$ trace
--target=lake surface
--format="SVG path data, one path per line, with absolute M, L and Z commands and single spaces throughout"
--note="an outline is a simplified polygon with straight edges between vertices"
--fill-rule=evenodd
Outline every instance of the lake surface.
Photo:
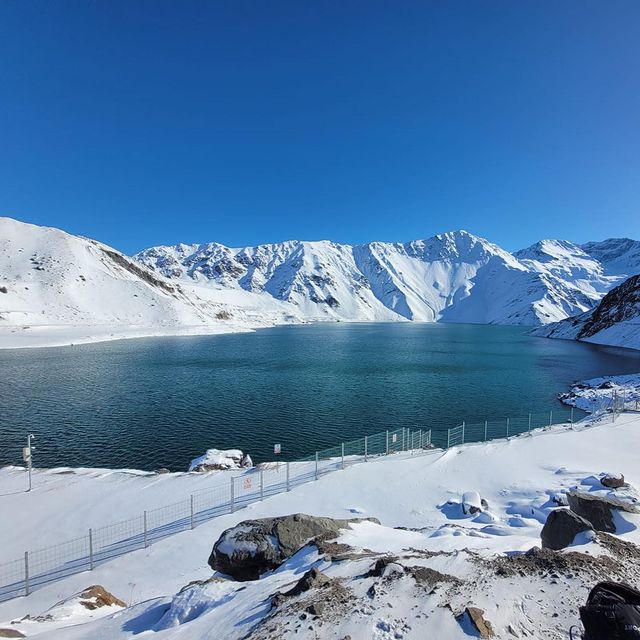
M 35 467 L 90 466 L 185 470 L 190 460 L 208 448 L 242 448 L 258 460 L 273 459 L 273 443 L 282 443 L 283 457 L 293 459 L 362 435 L 403 427 L 442 430 L 460 423 L 519 416 L 561 408 L 556 396 L 572 381 L 601 375 L 640 372 L 640 352 L 526 336 L 526 328 L 475 325 L 390 323 L 386 324 L 323 324 L 281 327 L 244 334 L 201 337 L 155 338 L 59 348 L 0 351 L 0 464 L 21 464 L 21 450 L 29 430 L 36 435 Z

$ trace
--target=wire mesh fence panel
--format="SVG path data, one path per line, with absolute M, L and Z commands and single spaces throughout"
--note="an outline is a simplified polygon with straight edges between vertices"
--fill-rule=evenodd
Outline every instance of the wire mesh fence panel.
M 460 426 L 454 427 L 448 430 L 448 447 L 456 445 L 463 444 L 464 440 L 464 428 L 461 424 Z
M 378 456 L 386 454 L 386 432 L 381 432 L 367 437 L 367 452 L 368 456 Z
M 147 530 L 147 544 L 191 527 L 190 506 L 189 501 L 184 500 L 179 502 L 148 511 L 146 524 Z
M 26 595 L 27 591 L 26 575 L 25 570 L 25 562 L 24 558 L 18 559 L 0 564 L 0 601 L 8 600 L 21 595 Z
M 144 525 L 142 515 L 127 520 L 97 528 L 92 531 L 92 539 L 94 563 L 102 562 L 130 551 L 144 547 Z
M 28 559 L 29 584 L 31 588 L 35 587 L 90 568 L 89 547 L 89 540 L 88 536 L 79 537 L 59 544 L 29 552 Z
M 358 457 L 364 457 L 365 451 L 365 446 L 364 448 L 365 441 L 364 437 L 356 440 L 344 443 L 344 452 L 345 458 L 356 458 L 356 460 L 351 459 L 346 462 L 351 463 L 356 462 Z
M 230 500 L 230 486 L 227 484 L 221 484 L 210 488 L 193 493 L 194 524 L 198 524 L 217 516 L 225 514 L 230 512 L 231 505 Z

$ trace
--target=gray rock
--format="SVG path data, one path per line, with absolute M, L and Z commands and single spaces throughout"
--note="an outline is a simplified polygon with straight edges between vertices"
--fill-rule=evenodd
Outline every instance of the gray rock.
M 608 488 L 616 489 L 625 486 L 624 474 L 613 474 L 607 473 L 602 476 L 600 480 L 602 485 Z
M 26 638 L 25 634 L 16 629 L 4 628 L 0 628 L 0 638 Z
M 547 518 L 541 533 L 542 547 L 557 550 L 563 549 L 571 544 L 577 534 L 586 531 L 593 529 L 591 523 L 569 509 L 560 508 L 552 511 Z
M 224 531 L 215 544 L 208 561 L 209 566 L 240 581 L 253 580 L 259 578 L 263 573 L 275 569 L 304 546 L 320 539 L 325 540 L 337 537 L 341 530 L 356 522 L 362 522 L 362 518 L 340 520 L 301 514 L 295 514 L 286 516 L 244 521 L 233 527 Z M 369 517 L 367 520 L 379 522 Z
M 613 498 L 594 495 L 594 494 L 576 491 L 570 491 L 567 496 L 571 510 L 589 522 L 595 530 L 610 533 L 616 532 L 612 509 L 623 510 L 632 513 L 638 513 L 638 506 Z

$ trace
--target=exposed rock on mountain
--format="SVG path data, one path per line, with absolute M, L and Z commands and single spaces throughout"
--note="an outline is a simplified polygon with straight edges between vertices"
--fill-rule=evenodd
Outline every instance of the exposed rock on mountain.
M 569 319 L 535 330 L 533 335 L 555 338 L 582 340 L 602 344 L 623 346 L 636 349 L 640 348 L 640 274 L 629 278 L 609 292 L 593 310 Z

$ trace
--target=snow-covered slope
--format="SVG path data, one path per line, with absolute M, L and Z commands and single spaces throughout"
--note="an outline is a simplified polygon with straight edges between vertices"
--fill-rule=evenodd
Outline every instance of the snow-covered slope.
M 628 238 L 612 238 L 599 242 L 592 242 L 581 245 L 581 249 L 587 254 L 601 263 L 607 274 L 627 276 L 635 275 L 640 273 L 640 241 L 633 240 Z
M 374 320 L 409 320 L 538 325 L 559 320 L 591 308 L 620 278 L 605 274 L 601 265 L 573 244 L 557 242 L 565 251 L 547 255 L 553 241 L 545 241 L 537 251 L 533 247 L 514 256 L 486 240 L 463 230 L 402 244 L 377 242 L 353 246 L 334 243 L 293 241 L 235 249 L 215 243 L 153 247 L 134 256 L 145 266 L 168 278 L 267 293 L 276 299 L 293 303 L 303 316 L 311 319 Z
M 534 335 L 555 338 L 581 340 L 601 344 L 640 349 L 640 274 L 629 278 L 605 295 L 601 302 L 592 310 L 574 317 L 534 330 Z
M 0 345 L 5 346 L 19 346 L 23 343 L 50 344 L 117 337 L 179 333 L 213 333 L 252 327 L 251 303 L 236 295 L 236 301 L 226 301 L 208 288 L 200 295 L 194 287 L 187 287 L 153 272 L 119 252 L 96 241 L 71 235 L 59 230 L 22 223 L 8 218 L 0 218 Z M 253 306 L 263 309 L 262 321 L 268 316 L 269 306 L 276 307 L 275 302 L 266 300 L 267 296 L 254 296 Z
M 416 454 L 400 453 L 352 466 L 212 520 L 95 567 L 93 571 L 72 575 L 34 590 L 31 595 L 0 603 L 0 626 L 47 640 L 123 640 L 138 637 L 177 640 L 280 638 L 377 640 L 414 639 L 463 640 L 478 636 L 458 615 L 468 606 L 479 607 L 499 638 L 567 639 L 569 626 L 579 624 L 578 609 L 596 582 L 606 578 L 637 583 L 639 570 L 640 514 L 616 512 L 617 535 L 598 539 L 579 535 L 565 551 L 540 551 L 542 527 L 549 514 L 565 505 L 567 491 L 577 488 L 594 496 L 613 495 L 600 482 L 601 472 L 623 473 L 630 486 L 623 493 L 637 500 L 640 475 L 637 463 L 638 414 L 629 414 L 592 424 L 567 424 L 515 438 Z M 141 510 L 180 501 L 212 484 L 211 474 L 139 474 L 95 469 L 35 471 L 33 492 L 24 493 L 25 470 L 12 467 L 0 469 L 7 514 L 30 513 L 30 519 L 13 517 L 12 526 L 0 528 L 0 545 L 9 560 L 20 551 L 54 543 L 68 534 L 85 535 L 89 527 L 118 518 L 140 517 Z M 243 521 L 300 512 L 337 518 L 372 517 L 381 521 L 356 523 L 342 533 L 336 542 L 320 552 L 315 546 L 306 547 L 279 568 L 257 580 L 240 582 L 212 572 L 206 561 L 221 532 Z M 95 611 L 93 620 L 82 609 L 59 615 L 60 603 L 92 584 L 100 584 L 128 605 L 127 609 Z M 322 571 L 336 588 L 319 586 L 272 608 L 274 594 L 290 590 L 312 566 Z M 475 492 L 488 503 L 486 510 L 466 515 L 460 505 L 466 492 Z M 309 599 L 323 599 L 325 606 L 308 611 Z

